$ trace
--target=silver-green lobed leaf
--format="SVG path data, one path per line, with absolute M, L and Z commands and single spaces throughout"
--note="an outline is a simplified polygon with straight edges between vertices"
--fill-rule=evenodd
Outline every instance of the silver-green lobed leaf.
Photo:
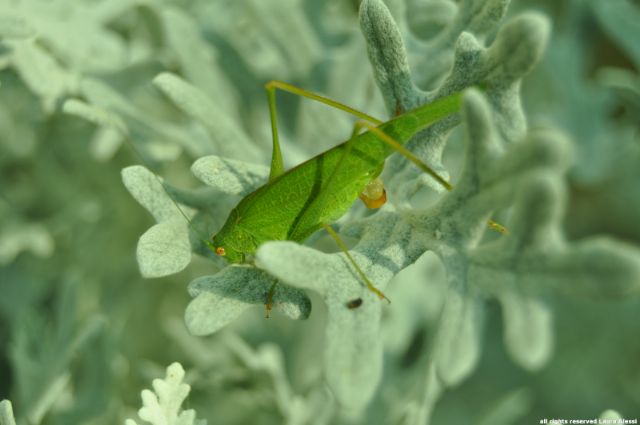
M 234 320 L 247 309 L 251 307 L 266 307 L 268 295 L 274 282 L 273 278 L 262 271 L 250 266 L 227 267 L 217 274 L 210 276 L 203 276 L 191 282 L 189 286 L 190 295 L 195 299 L 190 302 L 185 313 L 185 322 L 190 332 L 195 335 L 207 335 L 215 332 Z M 272 297 L 272 308 L 292 319 L 304 319 L 309 316 L 311 309 L 310 301 L 304 292 L 280 283 L 276 285 Z

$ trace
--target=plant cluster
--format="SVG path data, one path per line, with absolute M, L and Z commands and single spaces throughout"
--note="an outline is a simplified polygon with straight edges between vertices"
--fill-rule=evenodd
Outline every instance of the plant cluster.
M 0 397 L 0 425 L 112 423 L 167 425 L 227 424 L 442 423 L 517 424 L 555 417 L 630 418 L 640 407 L 638 320 L 640 284 L 640 141 L 638 123 L 640 91 L 640 7 L 631 0 L 544 2 L 497 0 L 228 1 L 224 0 L 0 1 Z M 325 233 L 320 231 L 303 244 L 275 240 L 259 246 L 253 265 L 230 266 L 210 250 L 205 241 L 220 228 L 239 199 L 268 181 L 271 133 L 263 84 L 275 78 L 327 95 L 383 120 L 457 92 L 464 92 L 462 111 L 418 133 L 406 147 L 455 186 L 450 193 L 399 154 L 388 158 L 383 176 L 390 200 L 377 212 L 356 204 L 334 227 L 349 241 L 349 253 L 393 303 L 380 302 Z M 348 139 L 354 120 L 341 111 L 284 94 L 278 97 L 284 158 L 290 167 Z M 276 277 L 272 318 L 264 319 L 266 296 Z M 486 226 L 490 217 L 508 227 L 504 236 Z

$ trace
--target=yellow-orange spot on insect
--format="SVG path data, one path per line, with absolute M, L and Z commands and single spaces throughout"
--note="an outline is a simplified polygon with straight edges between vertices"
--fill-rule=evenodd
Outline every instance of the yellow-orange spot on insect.
M 379 208 L 386 203 L 387 199 L 386 192 L 383 185 L 382 179 L 378 177 L 367 184 L 363 190 L 359 197 L 368 209 L 375 209 Z
M 217 247 L 215 251 L 217 255 L 221 256 L 225 256 L 226 253 L 224 248 L 222 247 Z
M 368 209 L 377 209 L 381 207 L 385 204 L 387 200 L 386 191 L 379 197 L 380 198 L 374 199 L 369 198 L 362 194 L 358 195 Z

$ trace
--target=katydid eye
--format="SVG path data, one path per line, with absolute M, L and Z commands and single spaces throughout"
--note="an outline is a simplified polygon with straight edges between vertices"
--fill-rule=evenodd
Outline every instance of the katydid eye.
M 226 253 L 224 248 L 222 247 L 217 247 L 215 251 L 217 255 L 221 256 L 225 256 Z
M 212 235 L 211 239 L 214 243 L 216 238 L 216 237 L 215 233 L 214 235 Z

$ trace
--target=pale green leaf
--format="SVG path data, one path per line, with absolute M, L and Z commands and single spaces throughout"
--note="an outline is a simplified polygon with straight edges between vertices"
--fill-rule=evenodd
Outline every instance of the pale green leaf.
M 83 118 L 98 125 L 116 129 L 123 134 L 126 135 L 128 130 L 122 119 L 106 110 L 86 103 L 76 99 L 70 99 L 65 101 L 62 108 L 63 112 Z
M 275 280 L 265 273 L 253 267 L 227 267 L 217 274 L 212 276 L 203 276 L 191 282 L 188 290 L 194 298 L 187 308 L 185 315 L 185 321 L 190 332 L 195 335 L 207 335 L 215 332 L 234 320 L 247 309 L 251 307 L 260 307 L 265 308 L 268 294 Z M 293 319 L 304 319 L 309 316 L 311 308 L 310 301 L 304 292 L 287 286 L 283 284 L 277 284 L 273 296 L 273 309 Z
M 144 421 L 152 425 L 206 425 L 206 421 L 200 421 L 196 420 L 196 414 L 193 409 L 183 410 L 182 405 L 192 388 L 183 381 L 186 373 L 180 363 L 174 362 L 166 370 L 166 375 L 164 379 L 154 379 L 152 383 L 153 391 L 149 390 L 143 390 L 141 394 L 143 406 L 138 412 L 139 417 Z M 135 424 L 135 421 L 129 419 L 126 423 Z
M 11 402 L 8 400 L 2 400 L 0 403 L 0 425 L 16 425 Z
M 176 204 L 168 194 L 163 186 L 162 180 L 143 166 L 137 165 L 122 169 L 122 178 L 125 186 L 136 200 L 152 214 L 157 222 L 162 222 L 175 219 L 180 216 L 184 219 L 181 215 Z
M 207 156 L 198 159 L 191 167 L 192 173 L 200 180 L 204 183 L 223 193 L 234 195 L 240 195 L 244 196 L 266 182 L 269 172 L 269 168 L 265 166 L 257 165 L 241 161 L 223 158 L 216 156 Z
M 27 38 L 35 35 L 35 30 L 24 17 L 16 15 L 6 14 L 0 14 L 0 38 Z
M 152 278 L 165 276 L 176 273 L 184 269 L 191 261 L 191 246 L 189 241 L 187 224 L 182 216 L 173 220 L 164 221 L 157 224 L 148 229 L 139 239 L 136 252 L 137 259 L 141 273 L 145 277 Z
M 209 135 L 224 156 L 237 156 L 240 151 L 243 158 L 260 158 L 261 156 L 255 145 L 230 116 L 225 107 L 209 97 L 200 90 L 174 74 L 162 73 L 154 78 L 154 84 L 164 92 L 177 106 L 207 129 Z

